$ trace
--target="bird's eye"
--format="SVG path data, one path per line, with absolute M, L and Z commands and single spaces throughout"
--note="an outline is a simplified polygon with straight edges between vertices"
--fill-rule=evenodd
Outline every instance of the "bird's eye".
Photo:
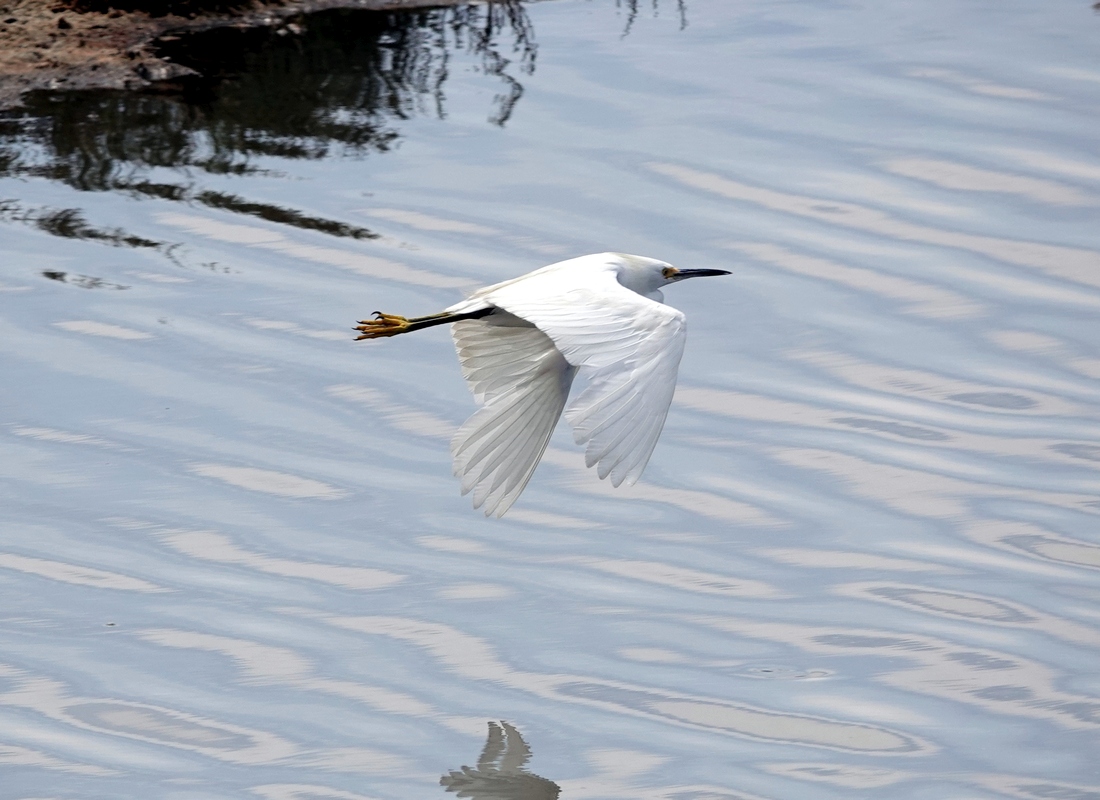
M 678 270 L 673 267 L 667 267 L 662 270 L 662 274 L 665 279 L 670 279 L 677 274 Z

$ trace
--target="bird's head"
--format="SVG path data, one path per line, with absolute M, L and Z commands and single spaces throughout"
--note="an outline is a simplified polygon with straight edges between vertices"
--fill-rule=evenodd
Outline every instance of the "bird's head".
M 669 284 L 690 278 L 697 277 L 728 275 L 730 271 L 718 269 L 679 269 L 665 262 L 649 258 L 624 254 L 613 254 L 619 263 L 619 282 L 642 295 L 660 299 L 660 290 Z
M 661 274 L 666 283 L 670 283 L 686 279 L 695 277 L 718 276 L 731 274 L 730 271 L 719 269 L 680 269 L 667 265 L 661 270 Z

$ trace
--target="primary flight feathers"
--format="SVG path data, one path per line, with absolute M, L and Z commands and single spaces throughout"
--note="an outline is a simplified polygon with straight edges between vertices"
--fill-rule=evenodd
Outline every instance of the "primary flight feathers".
M 649 460 L 662 429 L 672 398 L 686 335 L 685 315 L 663 304 L 662 286 L 690 277 L 729 274 L 723 270 L 678 270 L 663 261 L 618 253 L 601 253 L 559 262 L 511 280 L 481 289 L 439 314 L 412 319 L 379 313 L 359 323 L 360 339 L 380 338 L 453 322 L 453 335 L 464 376 L 481 407 L 457 432 L 451 444 L 455 475 L 461 479 L 463 495 L 472 491 L 474 506 L 489 515 L 502 516 L 522 492 L 543 454 L 563 409 L 578 444 L 586 444 L 586 463 L 616 486 L 636 483 Z M 565 407 L 576 370 L 585 369 L 589 385 Z

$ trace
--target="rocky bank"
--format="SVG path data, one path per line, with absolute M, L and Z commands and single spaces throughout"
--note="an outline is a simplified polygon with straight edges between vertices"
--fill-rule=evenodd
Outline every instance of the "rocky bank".
M 157 42 L 216 27 L 271 27 L 283 35 L 297 35 L 299 17 L 317 11 L 336 8 L 396 10 L 460 4 L 470 0 L 284 0 L 277 2 L 253 0 L 0 0 L 0 110 L 18 106 L 24 93 L 44 89 L 136 89 L 152 90 L 194 72 L 157 54 Z

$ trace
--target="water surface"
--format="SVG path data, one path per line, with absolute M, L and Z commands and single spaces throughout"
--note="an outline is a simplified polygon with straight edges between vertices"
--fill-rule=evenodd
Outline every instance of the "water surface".
M 522 7 L 460 8 L 404 16 L 334 13 L 303 20 L 304 33 L 217 34 L 218 62 L 166 42 L 215 79 L 154 95 L 38 96 L 4 121 L 0 147 L 0 357 L 2 365 L 0 592 L 0 796 L 305 800 L 421 797 L 538 798 L 1012 798 L 1098 798 L 1100 576 L 1100 266 L 1097 39 L 1100 17 L 1084 3 L 626 2 L 561 0 Z M 446 331 L 355 344 L 350 326 L 371 311 L 432 314 L 471 289 L 573 255 L 611 249 L 660 257 L 680 266 L 732 268 L 733 277 L 674 286 L 667 298 L 690 318 L 689 342 L 666 431 L 639 486 L 615 491 L 595 477 L 563 428 L 522 498 L 501 522 L 473 513 L 450 474 L 448 436 L 474 410 Z

